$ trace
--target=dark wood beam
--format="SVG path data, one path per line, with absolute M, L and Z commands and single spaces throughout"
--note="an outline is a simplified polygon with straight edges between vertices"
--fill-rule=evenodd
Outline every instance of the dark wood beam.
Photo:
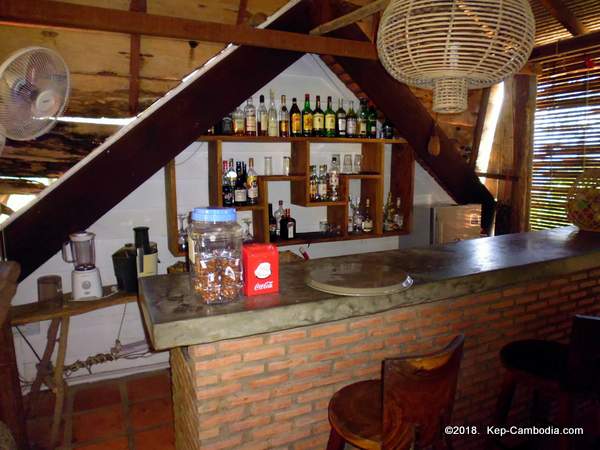
M 71 232 L 89 227 L 130 193 L 159 170 L 216 122 L 301 57 L 303 53 L 246 46 L 242 46 L 220 61 L 216 63 L 200 77 L 153 111 L 104 150 L 51 190 L 14 220 L 3 226 L 7 255 L 21 264 L 23 279 L 56 253 Z M 304 0 L 277 19 L 269 28 L 273 30 L 283 29 L 298 33 L 306 33 L 310 29 L 309 0 Z M 248 70 L 251 61 L 253 70 Z
M 582 35 L 586 33 L 585 27 L 566 5 L 563 0 L 540 0 L 541 3 L 548 12 L 557 20 L 574 36 Z
M 129 94 L 129 111 L 132 116 L 137 114 L 139 110 L 140 71 L 141 59 L 141 38 L 140 34 L 132 34 L 130 40 L 130 71 Z M 130 11 L 139 12 L 146 12 L 146 0 L 130 0 Z
M 130 11 L 125 11 L 46 0 L 3 0 L 0 4 L 0 21 L 15 24 L 24 24 L 38 26 L 66 28 L 145 35 L 187 40 L 228 43 L 274 49 L 287 50 L 306 53 L 328 54 L 347 57 L 374 60 L 378 59 L 376 48 L 372 43 L 330 38 L 280 30 L 262 29 L 173 17 L 162 16 Z
M 0 179 L 0 195 L 9 194 L 36 194 L 43 190 L 46 186 L 41 183 L 29 180 L 23 179 Z
M 237 17 L 236 24 L 240 25 L 244 23 L 247 9 L 247 6 L 248 0 L 240 0 L 239 4 Z
M 489 103 L 490 89 L 489 87 L 482 89 L 480 104 L 478 112 L 477 119 L 473 135 L 472 148 L 471 157 L 469 162 L 472 169 L 475 170 L 483 129 L 485 124 L 485 120 Z
M 344 27 L 348 26 L 383 10 L 386 8 L 390 0 L 375 0 L 375 1 L 344 15 L 329 21 L 314 28 L 310 32 L 311 35 L 323 35 Z
M 595 46 L 600 45 L 600 30 L 599 30 L 568 39 L 536 47 L 532 51 L 529 61 L 536 61 L 569 52 L 581 51 Z

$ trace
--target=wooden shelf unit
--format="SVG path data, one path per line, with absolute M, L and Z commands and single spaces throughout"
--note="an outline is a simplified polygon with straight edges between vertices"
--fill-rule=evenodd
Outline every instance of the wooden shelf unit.
M 302 207 L 327 207 L 327 221 L 340 227 L 341 235 L 331 235 L 318 232 L 299 232 L 294 240 L 273 242 L 279 246 L 297 245 L 301 244 L 377 238 L 409 234 L 412 220 L 412 212 L 414 181 L 414 158 L 413 151 L 404 139 L 375 139 L 325 138 L 309 137 L 295 138 L 232 136 L 202 136 L 197 140 L 208 142 L 209 204 L 213 206 L 222 206 L 222 166 L 224 142 L 262 143 L 285 142 L 290 144 L 291 164 L 290 170 L 291 175 L 258 176 L 259 197 L 257 205 L 237 207 L 237 211 L 252 211 L 253 235 L 258 242 L 269 242 L 268 204 L 269 200 L 269 182 L 290 182 L 291 203 Z M 311 143 L 344 144 L 361 144 L 362 170 L 360 174 L 340 174 L 340 183 L 339 188 L 340 200 L 335 202 L 312 202 L 309 197 L 309 179 L 311 160 Z M 384 154 L 385 144 L 391 144 L 392 148 L 390 189 L 394 200 L 400 196 L 402 204 L 404 217 L 403 230 L 384 233 L 382 212 L 384 205 Z M 366 198 L 370 199 L 370 214 L 374 221 L 374 232 L 357 234 L 346 232 L 349 218 L 349 198 L 350 184 L 351 180 L 359 180 L 361 187 L 361 205 L 364 206 Z M 176 256 L 184 256 L 178 251 L 177 240 L 178 232 L 175 164 L 172 160 L 165 168 L 165 188 L 167 203 L 168 242 L 170 251 Z

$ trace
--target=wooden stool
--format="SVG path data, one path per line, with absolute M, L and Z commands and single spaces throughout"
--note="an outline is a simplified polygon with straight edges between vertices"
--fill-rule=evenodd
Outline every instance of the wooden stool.
M 441 351 L 430 354 L 383 360 L 382 380 L 361 381 L 342 388 L 334 394 L 329 404 L 329 418 L 331 429 L 327 450 L 342 450 L 346 441 L 361 449 L 386 450 L 399 450 L 411 448 L 420 448 L 432 445 L 437 448 L 443 445 L 451 449 L 450 443 L 442 433 L 444 426 L 450 423 L 464 341 L 464 336 L 460 335 L 454 338 L 450 344 Z
M 525 340 L 512 342 L 503 347 L 500 352 L 501 361 L 506 370 L 497 404 L 494 425 L 503 425 L 506 421 L 517 385 L 521 383 L 533 387 L 536 399 L 538 390 L 554 393 L 559 398 L 559 425 L 570 426 L 572 422 L 571 412 L 574 395 L 583 394 L 597 398 L 600 392 L 600 317 L 574 316 L 570 342 L 567 346 L 558 342 L 539 340 Z M 561 449 L 569 448 L 569 437 L 561 435 Z

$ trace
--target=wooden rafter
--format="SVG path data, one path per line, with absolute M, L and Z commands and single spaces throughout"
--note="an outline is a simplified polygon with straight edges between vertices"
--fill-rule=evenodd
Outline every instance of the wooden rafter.
M 139 112 L 139 95 L 140 85 L 141 45 L 141 38 L 140 34 L 132 34 L 130 40 L 130 71 L 129 94 L 129 111 L 132 116 Z M 130 11 L 141 12 L 146 12 L 146 0 L 130 0 Z
M 566 5 L 563 0 L 540 0 L 541 3 L 548 12 L 557 20 L 574 36 L 582 35 L 586 33 L 585 27 Z
M 0 23 L 25 24 L 32 26 L 46 26 L 144 35 L 187 40 L 227 43 L 231 42 L 235 44 L 308 53 L 324 54 L 374 60 L 378 58 L 376 50 L 372 43 L 330 38 L 278 30 L 257 29 L 249 27 L 155 15 L 130 11 L 125 11 L 46 0 L 1 0 L 0 5 Z
M 247 6 L 248 0 L 240 0 L 239 4 L 237 17 L 236 24 L 240 25 L 244 23 L 247 9 Z
M 0 195 L 9 194 L 36 194 L 42 191 L 46 186 L 41 183 L 25 179 L 0 179 Z
M 321 35 L 326 34 L 343 27 L 353 24 L 378 12 L 385 9 L 390 0 L 375 0 L 375 1 L 342 16 L 327 22 L 314 28 L 310 32 L 311 35 Z
M 530 56 L 530 61 L 537 61 L 557 55 L 569 52 L 581 51 L 586 49 L 600 45 L 600 30 L 599 30 L 564 40 L 540 46 L 534 48 Z

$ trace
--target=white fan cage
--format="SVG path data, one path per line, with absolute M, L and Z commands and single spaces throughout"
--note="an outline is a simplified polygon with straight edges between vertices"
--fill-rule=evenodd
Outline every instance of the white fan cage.
M 468 89 L 486 87 L 499 82 L 522 68 L 528 59 L 534 44 L 535 32 L 535 20 L 528 0 L 391 0 L 380 21 L 377 43 L 378 53 L 383 66 L 396 79 L 409 85 L 433 90 L 433 111 L 441 113 L 456 113 L 466 110 Z
M 53 50 L 41 47 L 28 47 L 14 53 L 0 65 L 0 124 L 5 130 L 4 135 L 10 139 L 17 140 L 27 140 L 34 139 L 48 132 L 55 124 L 58 117 L 63 113 L 67 103 L 70 85 L 70 75 L 66 64 L 60 55 Z

